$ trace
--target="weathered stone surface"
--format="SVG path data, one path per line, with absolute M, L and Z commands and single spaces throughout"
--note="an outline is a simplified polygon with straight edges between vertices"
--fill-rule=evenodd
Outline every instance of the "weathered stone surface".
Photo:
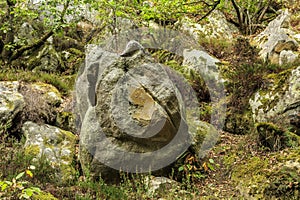
M 167 68 L 154 62 L 154 60 L 142 51 L 137 51 L 123 56 L 105 51 L 99 47 L 95 46 L 90 48 L 85 65 L 78 77 L 76 84 L 76 100 L 79 119 L 80 137 L 80 158 L 84 171 L 93 177 L 101 176 L 105 179 L 112 179 L 119 169 L 133 172 L 155 170 L 160 169 L 160 164 L 164 167 L 170 164 L 187 149 L 193 137 L 188 128 L 188 123 L 186 119 L 184 98 L 188 98 L 181 95 L 174 80 L 178 80 L 175 75 Z M 199 139 L 194 142 L 200 150 Z
M 180 22 L 182 24 L 181 29 L 188 32 L 192 35 L 193 35 L 196 40 L 199 40 L 204 38 L 209 39 L 214 39 L 231 40 L 233 39 L 235 34 L 239 32 L 238 28 L 228 22 L 227 22 L 226 18 L 223 13 L 217 10 L 215 10 L 212 14 L 207 17 L 207 21 L 203 24 L 196 23 L 187 18 Z
M 129 57 L 121 57 L 118 55 L 99 50 L 96 62 L 93 62 L 93 56 L 87 58 L 89 62 L 82 75 L 78 78 L 77 85 L 77 99 L 80 111 L 79 113 L 82 120 L 80 136 L 81 148 L 81 160 L 83 166 L 93 165 L 100 160 L 120 164 L 119 168 L 125 167 L 122 164 L 131 152 L 142 153 L 155 151 L 167 145 L 175 136 L 179 128 L 184 122 L 181 115 L 181 104 L 178 99 L 178 92 L 170 80 L 163 66 L 153 62 L 153 60 L 140 52 Z M 102 166 L 97 167 L 92 166 L 90 167 L 98 171 L 94 172 L 96 176 L 100 174 L 106 176 L 112 173 L 105 174 Z M 82 148 L 88 149 L 89 153 L 94 154 L 91 163 L 85 163 L 87 155 Z M 123 160 L 119 160 L 121 155 L 117 155 L 119 146 L 125 151 L 121 152 Z M 146 155 L 142 160 L 151 158 Z M 93 153 L 90 149 L 95 149 Z M 162 158 L 164 155 L 158 155 Z
M 72 132 L 65 131 L 56 127 L 48 125 L 39 125 L 29 121 L 23 124 L 22 130 L 26 138 L 25 147 L 25 153 L 36 156 L 36 159 L 40 159 L 42 155 L 46 158 L 55 169 L 60 169 L 56 175 L 61 181 L 62 184 L 67 183 L 74 179 L 75 171 L 74 166 L 72 166 L 72 163 L 75 153 L 76 136 L 71 133 Z
M 293 132 L 299 132 L 299 127 L 295 127 L 290 119 L 291 117 L 299 115 L 300 111 L 300 67 L 296 67 L 292 70 L 288 70 L 283 72 L 279 74 L 271 74 L 267 77 L 268 81 L 265 85 L 265 88 L 259 90 L 249 102 L 252 109 L 253 116 L 254 122 L 272 122 L 283 128 L 290 129 L 293 127 Z
M 25 104 L 23 96 L 18 92 L 19 86 L 19 82 L 15 81 L 11 82 L 7 82 L 1 81 L 0 84 L 0 132 L 4 130 L 5 128 L 9 128 L 11 125 L 10 123 L 19 112 L 24 108 Z
M 225 96 L 225 89 L 223 83 L 226 81 L 221 77 L 220 72 L 220 67 L 221 61 L 211 56 L 207 53 L 205 51 L 192 49 L 192 50 L 185 49 L 183 52 L 183 60 L 184 72 L 189 78 L 190 76 L 191 81 L 202 81 L 203 83 L 201 87 L 199 84 L 199 90 L 203 91 L 203 95 L 208 97 L 202 97 L 206 102 L 208 101 L 210 106 L 211 112 L 211 119 L 210 123 L 221 130 L 223 127 L 226 114 Z
M 299 45 L 293 36 L 294 34 L 289 28 L 289 21 L 290 15 L 288 11 L 284 10 L 278 17 L 271 22 L 269 24 L 265 30 L 259 34 L 253 39 L 253 43 L 261 49 L 259 53 L 260 57 L 266 61 L 268 60 L 275 64 L 282 64 L 282 60 L 279 60 L 279 54 L 283 51 L 296 51 Z M 285 61 L 294 61 L 292 59 Z
M 167 189 L 168 191 L 172 190 L 176 191 L 176 189 L 179 189 L 179 183 L 175 181 L 165 177 L 161 177 L 147 176 L 144 181 L 147 188 L 149 188 L 147 193 L 149 194 L 147 195 L 151 197 L 156 196 L 160 196 L 160 194 L 165 192 Z
M 284 50 L 280 52 L 279 57 L 279 65 L 282 65 L 288 63 L 293 63 L 298 57 L 298 55 L 292 51 L 290 50 Z
M 206 156 L 208 152 L 219 140 L 219 133 L 217 129 L 211 124 L 206 122 L 195 120 L 193 122 L 189 122 L 193 124 L 194 125 L 189 127 L 194 127 L 197 129 L 193 130 L 189 130 L 192 137 L 192 141 L 191 150 L 192 148 L 195 153 L 197 153 L 198 158 L 200 159 Z
M 187 70 L 191 70 L 196 74 L 198 74 L 198 76 L 205 76 L 216 81 L 217 82 L 223 82 L 224 80 L 220 77 L 218 65 L 219 63 L 220 65 L 221 61 L 211 56 L 207 53 L 205 51 L 192 49 L 192 50 L 185 49 L 183 52 L 183 58 L 184 56 L 183 65 L 187 67 Z

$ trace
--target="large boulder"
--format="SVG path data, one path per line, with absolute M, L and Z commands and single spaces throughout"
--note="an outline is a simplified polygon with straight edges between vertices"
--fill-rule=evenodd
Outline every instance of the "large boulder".
M 80 129 L 80 159 L 84 172 L 95 178 L 100 176 L 105 179 L 112 179 L 118 175 L 118 170 L 130 172 L 145 172 L 154 171 L 166 167 L 177 159 L 189 146 L 193 137 L 188 126 L 193 116 L 185 113 L 193 112 L 192 108 L 188 111 L 186 101 L 193 97 L 181 94 L 183 88 L 179 89 L 183 82 L 175 72 L 168 68 L 155 62 L 138 43 L 130 42 L 124 52 L 120 55 L 108 52 L 97 46 L 92 47 L 87 56 L 85 64 L 78 77 L 76 84 L 76 98 L 78 117 L 78 125 Z
M 289 24 L 290 15 L 288 11 L 285 10 L 272 21 L 271 21 L 264 31 L 257 35 L 253 40 L 253 44 L 257 46 L 260 50 L 259 54 L 262 59 L 266 61 L 270 61 L 271 63 L 278 64 L 282 64 L 289 63 L 295 61 L 298 56 L 297 50 L 299 45 L 294 37 L 295 33 L 290 29 Z
M 25 152 L 26 154 L 35 156 L 36 159 L 46 158 L 54 169 L 58 169 L 56 176 L 60 182 L 60 184 L 66 184 L 75 179 L 75 169 L 72 164 L 75 153 L 76 136 L 71 133 L 72 132 L 65 131 L 56 127 L 44 124 L 45 125 L 40 125 L 29 121 L 23 124 L 22 130 L 26 138 L 25 147 Z
M 16 81 L 10 82 L 1 81 L 0 84 L 0 133 L 4 131 L 11 126 L 11 123 L 16 116 L 17 114 L 21 112 L 25 105 L 24 99 L 23 95 L 18 92 L 20 83 Z
M 184 56 L 183 62 L 183 66 L 186 66 L 186 70 L 193 71 L 192 73 L 197 74 L 207 80 L 211 79 L 215 82 L 224 82 L 224 81 L 221 76 L 220 78 L 218 63 L 219 64 L 222 62 L 216 58 L 213 57 L 206 52 L 201 50 L 192 49 L 192 50 L 185 49 L 183 52 L 183 58 Z
M 268 75 L 267 80 L 264 84 L 264 88 L 262 88 L 254 94 L 253 98 L 249 101 L 252 111 L 253 118 L 256 123 L 265 122 L 271 122 L 279 126 L 297 134 L 300 134 L 299 122 L 300 106 L 300 67 L 295 67 L 294 69 L 290 69 L 280 73 L 281 74 L 272 74 Z

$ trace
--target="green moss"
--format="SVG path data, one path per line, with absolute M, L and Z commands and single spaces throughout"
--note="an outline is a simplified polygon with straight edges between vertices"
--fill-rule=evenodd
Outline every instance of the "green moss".
M 259 144 L 260 144 L 271 149 L 272 150 L 279 150 L 288 147 L 296 147 L 300 145 L 300 137 L 295 134 L 288 131 L 286 131 L 271 123 L 267 123 L 263 122 L 264 123 L 258 123 L 256 126 L 257 131 L 258 135 Z
M 233 171 L 232 175 L 232 179 L 236 181 L 239 181 L 245 179 L 252 178 L 250 177 L 255 178 L 255 176 L 258 176 L 262 174 L 262 169 L 264 169 L 267 167 L 268 161 L 266 160 L 262 160 L 261 158 L 257 157 L 252 157 L 248 159 L 247 160 L 247 161 L 241 165 L 236 167 Z
M 241 150 L 237 149 L 228 154 L 224 159 L 224 163 L 231 172 L 231 179 L 237 186 L 242 196 L 247 199 L 299 199 L 300 195 L 299 191 L 300 173 L 300 151 L 299 147 L 291 149 L 291 148 L 278 151 L 265 155 L 256 154 L 258 156 L 252 156 L 249 152 L 242 150 L 241 146 Z M 273 128 L 280 131 L 280 129 Z
M 42 82 L 50 84 L 54 86 L 61 92 L 64 94 L 68 94 L 72 89 L 73 91 L 76 75 L 63 76 L 61 75 L 52 73 L 52 74 L 44 72 L 35 72 L 24 70 L 0 70 L 0 80 L 3 81 L 14 81 L 35 82 Z
M 39 193 L 41 194 L 34 194 L 32 197 L 33 200 L 58 200 L 58 199 L 54 197 L 51 193 L 43 192 Z
M 75 124 L 75 118 L 73 113 L 69 112 L 60 112 L 57 114 L 56 121 L 56 125 L 64 130 L 71 131 L 73 132 L 76 131 Z
M 71 142 L 70 146 L 74 145 L 76 141 L 76 136 L 71 132 L 63 130 L 61 130 L 61 134 L 63 137 L 64 140 L 66 137 L 66 140 Z
M 277 159 L 280 162 L 284 162 L 292 160 L 300 162 L 300 147 L 297 147 L 293 149 L 288 149 L 288 152 L 284 153 L 284 151 L 282 154 L 278 154 Z
M 38 145 L 29 145 L 31 146 L 27 146 L 25 149 L 25 155 L 29 155 L 36 156 L 40 154 L 40 149 Z
M 74 181 L 74 177 L 76 173 L 76 170 L 75 169 L 71 164 L 67 165 L 64 164 L 60 166 L 61 181 L 63 184 L 67 184 L 67 185 L 72 183 Z

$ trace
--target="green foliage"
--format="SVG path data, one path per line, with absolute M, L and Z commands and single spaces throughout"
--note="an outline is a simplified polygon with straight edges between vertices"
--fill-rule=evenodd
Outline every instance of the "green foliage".
M 139 24 L 146 22 L 153 21 L 158 22 L 160 25 L 165 26 L 170 24 L 174 24 L 178 19 L 186 15 L 194 16 L 198 16 L 205 17 L 208 12 L 216 7 L 219 3 L 219 1 L 208 0 L 204 1 L 194 1 L 190 0 L 186 1 L 180 0 L 157 0 L 147 1 L 127 0 L 123 1 L 117 0 L 113 1 L 107 0 L 100 0 L 91 4 L 99 13 L 99 17 L 105 24 L 109 24 L 113 26 L 113 27 L 117 27 L 117 22 L 116 18 L 120 17 L 130 19 Z
M 206 178 L 207 176 L 207 172 L 209 171 L 213 171 L 214 169 L 214 160 L 210 159 L 209 161 L 202 161 L 202 166 L 200 162 L 196 157 L 189 153 L 188 153 L 184 155 L 183 156 L 184 160 L 183 160 L 181 165 L 177 168 L 178 173 L 176 176 L 177 179 L 182 181 L 184 185 L 187 185 L 193 183 L 198 182 Z
M 250 45 L 249 40 L 243 37 L 239 37 L 233 47 L 232 55 L 229 60 L 230 63 L 228 67 L 223 67 L 222 72 L 223 76 L 229 80 L 226 84 L 226 88 L 231 95 L 231 99 L 229 103 L 228 102 L 228 107 L 231 107 L 240 113 L 243 113 L 248 107 L 248 101 L 251 96 L 261 87 L 264 82 L 267 75 L 271 73 L 279 73 L 291 67 L 290 65 L 281 66 L 267 63 L 258 58 L 258 50 Z
M 60 34 L 65 26 L 71 26 L 72 22 L 66 20 L 66 16 L 72 15 L 73 22 L 75 22 L 80 11 L 80 7 L 77 6 L 83 1 L 79 0 L 69 0 L 65 1 L 61 0 L 41 1 L 40 3 L 34 4 L 26 0 L 7 0 L 1 4 L 3 10 L 0 14 L 0 45 L 0 53 L 2 59 L 9 63 L 22 55 L 25 51 L 38 48 L 44 44 L 46 40 L 54 34 Z M 25 26 L 29 25 L 34 27 L 33 31 L 24 35 L 18 34 Z M 33 37 L 38 39 L 33 40 L 31 38 Z
M 253 135 L 250 139 L 243 141 L 237 149 L 233 149 L 225 154 L 224 164 L 226 165 L 232 181 L 236 184 L 240 192 L 244 197 L 256 199 L 299 199 L 300 196 L 299 191 L 299 174 L 300 170 L 299 159 L 299 147 L 294 149 L 290 148 L 284 149 L 280 151 L 271 152 L 261 148 L 257 149 L 257 147 L 253 146 L 255 143 Z
M 21 179 L 24 179 L 24 175 L 27 175 L 27 177 L 32 178 L 33 176 L 33 174 L 31 170 L 33 170 L 36 168 L 35 167 L 31 165 L 24 171 L 20 173 L 10 181 L 4 180 L 5 181 L 0 181 L 0 185 L 1 189 L 0 197 L 11 197 L 15 198 L 17 197 L 20 199 L 29 199 L 35 194 L 39 194 L 41 191 L 41 189 L 37 187 L 31 186 L 29 186 L 29 182 Z
M 86 181 L 88 182 L 79 182 L 79 186 L 81 190 L 84 193 L 81 195 L 76 195 L 76 199 L 82 199 L 80 200 L 87 199 L 110 199 L 114 200 L 121 199 L 127 199 L 127 197 L 123 190 L 121 188 L 113 186 L 107 185 L 101 178 L 99 182 Z
M 35 72 L 24 70 L 1 70 L 0 68 L 0 80 L 3 81 L 14 81 L 35 82 L 42 82 L 50 84 L 54 86 L 61 92 L 64 94 L 69 94 L 72 89 L 73 91 L 76 75 L 73 75 L 65 76 L 53 73 L 39 72 Z

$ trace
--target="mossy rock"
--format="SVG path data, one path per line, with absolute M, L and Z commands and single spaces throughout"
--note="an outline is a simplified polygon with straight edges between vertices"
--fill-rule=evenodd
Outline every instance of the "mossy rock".
M 59 180 L 58 184 L 66 185 L 72 182 L 76 173 L 73 163 L 75 152 L 76 136 L 69 132 L 50 125 L 39 125 L 32 122 L 25 122 L 22 129 L 26 138 L 25 147 L 25 154 L 33 156 L 37 161 L 45 158 L 51 165 L 54 169 L 58 169 L 55 175 Z
M 52 85 L 40 82 L 37 82 L 30 85 L 30 87 L 34 90 L 41 93 L 41 95 L 43 95 L 45 100 L 51 105 L 59 105 L 61 104 L 63 100 L 62 101 L 62 96 L 60 92 L 59 92 L 57 88 L 56 88 Z
M 244 113 L 240 113 L 236 111 L 232 108 L 229 108 L 229 110 L 227 113 L 227 117 L 226 117 L 224 130 L 231 133 L 236 134 L 243 135 L 251 133 L 254 128 L 254 123 L 251 114 L 248 110 L 245 110 Z
M 192 139 L 192 143 L 191 147 L 193 150 L 197 155 L 196 156 L 204 157 L 206 155 L 207 151 L 211 149 L 219 140 L 219 134 L 217 129 L 212 125 L 206 122 L 200 121 L 195 120 L 189 124 L 193 126 L 191 127 L 195 127 L 195 130 L 190 130 L 191 132 Z
M 275 125 L 271 123 L 259 123 L 256 125 L 256 129 L 258 134 L 258 141 L 261 145 L 271 149 L 272 150 L 279 150 L 288 147 L 296 147 L 300 145 L 300 137 L 295 134 L 288 131 L 285 131 L 281 129 Z
M 286 129 L 290 129 L 292 125 L 290 119 L 291 116 L 299 113 L 299 101 L 300 97 L 299 93 L 300 79 L 300 67 L 290 67 L 290 68 L 278 74 L 270 74 L 266 76 L 263 86 L 260 90 L 253 95 L 253 98 L 249 100 L 251 106 L 253 119 L 255 123 L 266 122 L 271 122 L 277 125 Z M 297 130 L 293 131 L 297 133 Z

